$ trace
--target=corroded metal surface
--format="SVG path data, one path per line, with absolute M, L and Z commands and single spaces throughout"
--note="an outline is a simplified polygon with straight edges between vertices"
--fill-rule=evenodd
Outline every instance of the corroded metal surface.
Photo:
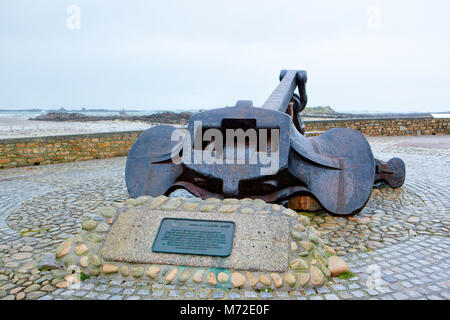
M 360 212 L 369 199 L 374 182 L 384 181 L 394 188 L 402 186 L 405 178 L 405 167 L 402 160 L 395 158 L 387 162 L 374 159 L 370 146 L 364 136 L 358 131 L 345 128 L 335 128 L 315 137 L 305 138 L 305 127 L 299 114 L 306 107 L 307 99 L 305 86 L 307 79 L 306 71 L 282 70 L 280 74 L 280 83 L 260 109 L 255 107 L 251 101 L 241 100 L 233 107 L 215 109 L 193 115 L 189 122 L 187 135 L 178 141 L 173 139 L 176 128 L 168 126 L 160 126 L 149 129 L 137 140 L 128 157 L 126 171 L 126 179 L 128 190 L 131 196 L 168 194 L 178 188 L 184 188 L 200 198 L 214 197 L 255 198 L 279 203 L 299 195 L 308 195 L 317 200 L 328 213 L 339 215 L 351 215 Z M 236 133 L 240 130 L 244 137 L 240 146 L 238 136 L 229 135 L 230 131 Z M 205 161 L 204 155 L 209 155 L 211 161 Z M 272 159 L 278 163 L 273 168 Z

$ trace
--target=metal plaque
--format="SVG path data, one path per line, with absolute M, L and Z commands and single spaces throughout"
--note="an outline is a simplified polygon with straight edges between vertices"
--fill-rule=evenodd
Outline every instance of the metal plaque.
M 163 218 L 161 222 L 152 247 L 153 252 L 175 253 L 214 256 L 220 256 L 225 257 L 230 255 L 232 247 L 235 228 L 235 223 L 231 221 L 221 221 L 194 219 L 172 218 Z

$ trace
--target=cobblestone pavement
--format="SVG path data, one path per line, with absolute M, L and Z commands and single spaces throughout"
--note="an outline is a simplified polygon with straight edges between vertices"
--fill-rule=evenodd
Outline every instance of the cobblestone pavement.
M 349 279 L 333 278 L 332 282 L 323 287 L 294 291 L 261 292 L 244 290 L 224 290 L 207 287 L 202 288 L 159 284 L 148 281 L 120 282 L 113 280 L 91 278 L 67 288 L 56 288 L 61 280 L 61 270 L 39 271 L 39 261 L 47 254 L 54 253 L 58 244 L 77 233 L 83 216 L 98 207 L 128 198 L 124 181 L 124 170 L 125 158 L 119 158 L 33 167 L 6 169 L 0 170 L 0 299 L 177 299 L 326 299 L 450 299 L 450 239 L 449 235 L 450 221 L 449 215 L 450 201 L 448 195 L 450 183 L 450 150 L 435 145 L 430 149 L 424 143 L 414 143 L 414 137 L 369 138 L 375 157 L 385 160 L 395 156 L 401 157 L 407 165 L 407 176 L 405 184 L 402 188 L 395 190 L 381 186 L 374 190 L 372 197 L 363 211 L 353 218 L 337 218 L 321 213 L 309 214 L 315 227 L 321 231 L 323 237 L 349 265 L 354 275 Z M 439 137 L 448 143 L 450 136 Z

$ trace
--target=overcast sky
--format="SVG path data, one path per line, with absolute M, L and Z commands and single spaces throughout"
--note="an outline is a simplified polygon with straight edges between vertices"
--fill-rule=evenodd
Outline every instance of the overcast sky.
M 310 106 L 329 105 L 339 111 L 424 112 L 450 111 L 450 0 L 406 1 L 332 1 L 263 1 L 208 0 L 204 1 L 70 0 L 0 0 L 0 108 L 106 107 L 110 108 L 159 109 L 206 108 L 233 105 L 239 99 L 251 99 L 259 107 L 277 85 L 279 72 L 282 68 L 307 70 L 308 74 L 307 92 Z

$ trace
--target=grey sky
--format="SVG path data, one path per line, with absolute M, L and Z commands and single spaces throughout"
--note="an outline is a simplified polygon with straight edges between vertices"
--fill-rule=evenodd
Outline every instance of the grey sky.
M 18 108 L 93 107 L 154 109 L 208 108 L 234 104 L 237 99 L 252 99 L 255 105 L 261 105 L 276 85 L 279 71 L 284 68 L 308 70 L 308 86 L 309 106 L 329 105 L 339 111 L 372 111 L 395 112 L 450 111 L 450 0 L 412 1 L 298 1 L 233 1 L 171 1 L 35 0 L 0 0 L 0 108 Z M 80 29 L 70 30 L 67 26 L 69 5 L 77 5 L 81 10 Z

